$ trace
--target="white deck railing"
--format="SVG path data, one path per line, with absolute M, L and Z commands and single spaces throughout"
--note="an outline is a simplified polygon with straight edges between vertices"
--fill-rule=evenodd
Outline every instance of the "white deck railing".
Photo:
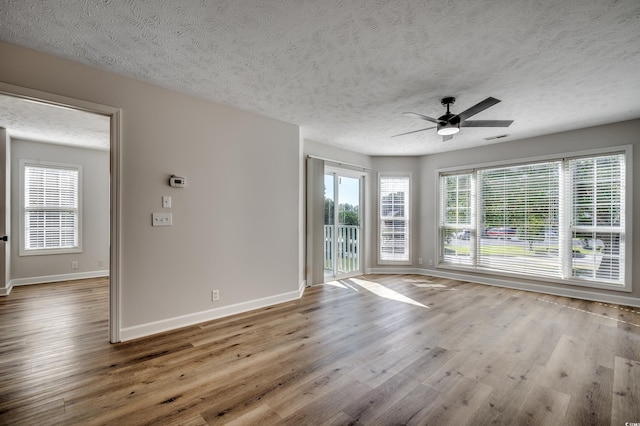
M 324 264 L 325 270 L 333 270 L 333 266 L 334 258 L 337 259 L 337 273 L 345 273 L 360 271 L 360 249 L 359 226 L 355 225 L 339 225 L 335 227 L 332 225 L 324 225 Z M 337 227 L 337 248 L 335 242 L 334 233 Z

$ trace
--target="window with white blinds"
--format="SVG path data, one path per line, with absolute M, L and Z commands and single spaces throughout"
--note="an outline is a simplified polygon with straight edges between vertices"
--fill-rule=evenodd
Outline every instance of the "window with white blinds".
M 470 243 L 457 245 L 447 244 L 443 249 L 442 253 L 449 262 L 457 264 L 468 265 L 472 264 L 474 245 L 470 244 L 472 232 L 475 236 L 474 225 L 474 216 L 475 192 L 472 193 L 474 177 L 473 173 L 461 173 L 461 174 L 441 176 L 440 191 L 440 198 L 442 210 L 440 217 L 440 241 L 450 241 L 454 240 L 465 241 Z
M 440 190 L 439 235 L 440 264 L 473 268 L 479 270 L 554 279 L 598 287 L 627 289 L 625 261 L 625 241 L 626 172 L 627 151 L 545 161 L 490 167 L 479 167 L 469 171 L 440 173 Z
M 394 176 L 380 175 L 379 180 L 379 257 L 379 261 L 396 262 L 410 262 L 409 229 L 409 200 L 410 176 Z
M 81 170 L 80 166 L 37 162 L 32 163 L 22 159 L 21 164 L 22 189 L 22 201 L 20 255 L 64 253 L 80 251 L 80 182 Z
M 557 256 L 560 245 L 558 232 L 559 222 L 559 186 L 560 162 L 554 161 L 534 164 L 478 170 L 477 174 L 480 187 L 479 212 L 481 224 L 477 265 L 485 268 L 550 277 L 561 277 L 561 256 Z
M 623 154 L 617 154 L 590 158 L 578 158 L 570 160 L 568 164 L 571 178 L 569 182 L 573 208 L 571 212 L 571 236 L 583 250 L 572 257 L 572 271 L 575 277 L 591 280 L 618 282 L 625 265 L 624 225 L 625 221 L 625 163 Z

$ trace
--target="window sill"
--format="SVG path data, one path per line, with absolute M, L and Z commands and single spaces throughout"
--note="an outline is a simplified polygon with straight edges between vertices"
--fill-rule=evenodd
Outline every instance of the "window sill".
M 630 279 L 627 280 L 625 284 L 619 284 L 591 281 L 571 279 L 562 279 L 550 277 L 539 277 L 523 274 L 512 273 L 484 268 L 476 268 L 442 263 L 438 263 L 436 268 L 440 269 L 460 272 L 470 274 L 476 274 L 489 277 L 491 276 L 500 278 L 510 278 L 540 284 L 558 284 L 568 286 L 573 286 L 585 288 L 591 288 L 607 290 L 628 293 L 632 291 Z
M 21 250 L 18 256 L 36 256 L 49 255 L 68 254 L 81 253 L 83 248 L 77 247 L 75 248 L 51 249 L 26 250 Z

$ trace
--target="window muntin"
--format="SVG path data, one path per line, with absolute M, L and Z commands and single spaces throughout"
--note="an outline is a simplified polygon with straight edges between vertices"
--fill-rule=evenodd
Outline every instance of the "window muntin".
M 469 172 L 440 173 L 440 264 L 461 266 L 502 273 L 532 275 L 609 288 L 625 287 L 625 168 L 626 154 L 621 152 L 506 166 L 478 168 Z M 471 181 L 471 189 L 457 183 Z M 471 203 L 471 214 L 466 214 L 466 208 Z M 471 217 L 470 223 L 465 219 Z
M 68 253 L 81 251 L 80 230 L 80 188 L 81 170 L 80 166 L 38 162 L 29 162 L 21 159 L 21 170 L 22 186 L 20 255 Z
M 409 176 L 386 176 L 382 175 L 379 179 L 379 242 L 379 260 L 385 262 L 409 262 L 410 258 L 409 235 L 410 235 L 409 224 L 409 198 L 410 180 Z

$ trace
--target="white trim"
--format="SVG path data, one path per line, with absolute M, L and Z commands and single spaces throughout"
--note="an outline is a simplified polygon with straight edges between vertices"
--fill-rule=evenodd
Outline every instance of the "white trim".
M 110 151 L 111 155 L 110 176 L 110 196 L 111 205 L 110 240 L 111 254 L 110 258 L 109 321 L 109 334 L 111 343 L 120 342 L 120 329 L 121 319 L 120 315 L 121 297 L 121 267 L 123 260 L 121 254 L 121 245 L 122 201 L 121 197 L 122 167 L 121 149 L 122 141 L 122 109 L 86 101 L 1 82 L 0 83 L 0 94 L 7 95 L 63 107 L 109 116 L 111 120 L 110 137 Z
M 237 314 L 243 313 L 262 308 L 269 307 L 274 305 L 299 299 L 301 297 L 304 287 L 300 290 L 276 295 L 222 307 L 175 317 L 148 323 L 135 326 L 122 328 L 120 335 L 121 341 L 126 341 L 159 333 L 214 320 Z
M 11 292 L 13 288 L 11 281 L 10 281 L 6 283 L 6 287 L 2 288 L 1 286 L 0 288 L 0 297 L 8 296 Z
M 111 207 L 110 226 L 110 261 L 109 324 L 110 343 L 116 343 L 120 341 L 121 309 L 122 304 L 121 295 L 121 283 L 123 282 L 121 274 L 123 262 L 121 249 L 122 241 L 122 191 L 121 187 L 122 177 L 122 157 L 121 153 L 122 133 L 122 109 L 116 109 L 111 112 L 110 147 L 110 203 Z
M 311 158 L 324 161 L 330 163 L 338 167 L 350 167 L 358 169 L 360 169 L 363 171 L 371 171 L 372 169 L 364 166 L 348 163 L 341 161 L 317 156 L 313 155 L 307 155 L 307 158 Z
M 102 277 L 109 276 L 109 270 L 102 270 L 100 271 L 95 271 L 74 273 L 44 276 L 12 279 L 9 283 L 10 288 L 18 286 L 38 284 L 58 282 Z
M 413 268 L 401 269 L 373 268 L 367 274 L 413 274 L 452 279 L 470 282 L 477 284 L 494 286 L 538 293 L 574 298 L 598 302 L 615 304 L 636 307 L 640 307 L 640 298 L 612 294 L 598 293 L 587 290 L 555 287 L 541 284 L 519 282 L 515 280 L 501 279 L 458 273 L 452 273 L 439 270 Z

